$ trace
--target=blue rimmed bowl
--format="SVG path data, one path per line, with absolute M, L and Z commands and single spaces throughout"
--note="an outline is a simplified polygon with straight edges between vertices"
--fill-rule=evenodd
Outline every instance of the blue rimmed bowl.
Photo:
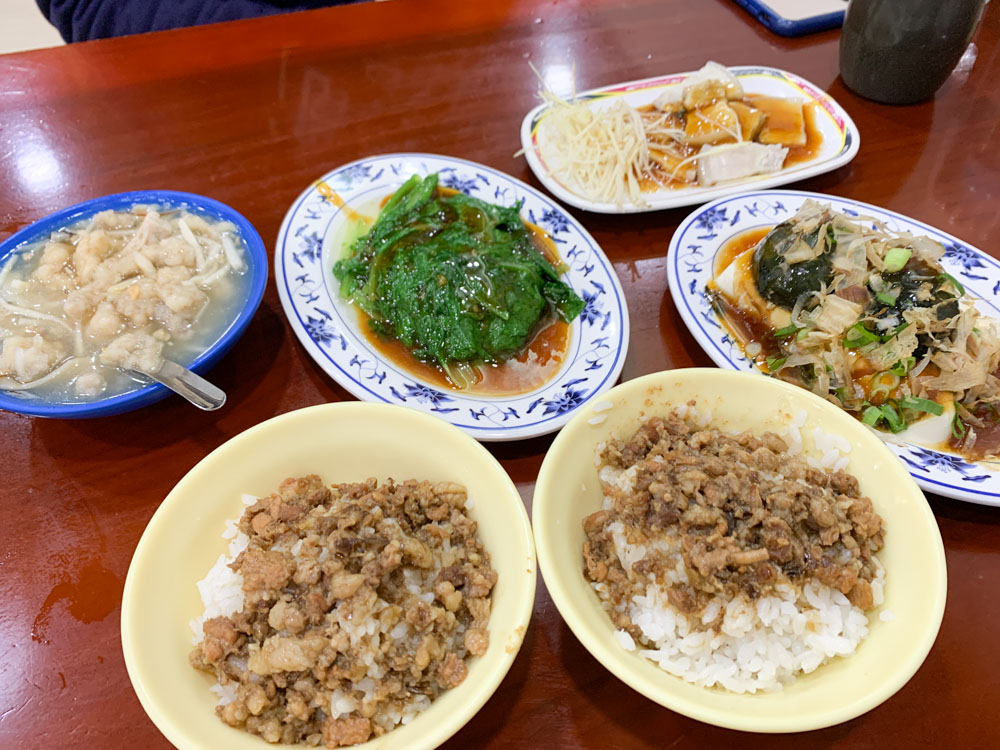
M 182 208 L 206 218 L 228 221 L 236 226 L 246 249 L 249 283 L 246 298 L 231 321 L 208 347 L 186 366 L 195 372 L 204 373 L 226 354 L 244 332 L 261 301 L 268 277 L 268 257 L 260 235 L 248 220 L 229 206 L 208 197 L 184 192 L 165 190 L 142 190 L 103 196 L 65 208 L 33 223 L 0 242 L 0 266 L 11 255 L 25 246 L 39 241 L 75 222 L 106 210 L 127 210 L 138 204 Z M 86 418 L 112 415 L 140 408 L 162 399 L 172 392 L 156 382 L 146 385 L 137 384 L 135 389 L 124 393 L 79 403 L 48 401 L 39 397 L 25 398 L 0 389 L 0 409 L 34 416 L 54 418 Z

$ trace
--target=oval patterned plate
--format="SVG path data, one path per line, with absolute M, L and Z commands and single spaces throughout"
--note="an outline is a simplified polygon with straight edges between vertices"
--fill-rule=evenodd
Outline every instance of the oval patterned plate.
M 720 199 L 699 208 L 685 219 L 674 234 L 669 247 L 667 264 L 668 282 L 674 301 L 692 335 L 718 366 L 737 370 L 759 372 L 722 326 L 705 293 L 705 285 L 712 278 L 716 254 L 729 239 L 750 229 L 774 225 L 791 217 L 807 198 L 831 204 L 834 209 L 848 214 L 872 216 L 886 223 L 891 229 L 925 235 L 941 243 L 946 248 L 941 264 L 963 284 L 981 313 L 1000 320 L 1000 262 L 950 235 L 923 223 L 894 212 L 857 201 L 824 194 L 785 190 L 769 190 L 747 193 Z M 978 504 L 1000 506 L 1000 461 L 970 462 L 956 455 L 905 442 L 886 441 L 890 448 L 903 462 L 919 485 L 930 492 Z
M 831 171 L 851 161 L 859 151 L 860 133 L 848 114 L 834 99 L 813 83 L 786 71 L 764 66 L 728 66 L 748 94 L 763 94 L 815 104 L 815 124 L 823 139 L 816 156 L 770 174 L 758 175 L 706 187 L 663 188 L 644 194 L 645 205 L 594 202 L 576 193 L 556 176 L 542 156 L 539 137 L 544 135 L 542 125 L 550 110 L 549 104 L 543 103 L 531 110 L 522 121 L 520 136 L 526 159 L 543 185 L 565 203 L 590 211 L 602 213 L 623 213 L 644 212 L 697 204 L 745 191 L 750 185 L 757 189 L 786 184 Z M 630 106 L 637 107 L 649 104 L 666 91 L 679 88 L 691 73 L 680 73 L 611 85 L 580 93 L 574 98 L 593 102 L 594 107 L 605 106 L 619 98 Z
M 282 305 L 295 333 L 311 357 L 338 383 L 362 400 L 401 404 L 437 415 L 482 441 L 503 441 L 537 436 L 558 430 L 579 407 L 614 385 L 621 371 L 628 345 L 629 319 L 622 289 L 611 263 L 584 228 L 551 199 L 522 182 L 486 166 L 455 158 L 426 154 L 391 154 L 359 160 L 329 172 L 300 195 L 283 220 L 275 248 L 275 277 Z M 586 308 L 571 325 L 568 355 L 558 372 L 540 388 L 510 396 L 471 395 L 434 386 L 381 356 L 359 329 L 356 309 L 339 295 L 332 268 L 341 251 L 350 223 L 347 216 L 352 210 L 375 216 L 382 200 L 415 174 L 423 175 L 439 172 L 439 184 L 495 204 L 522 205 L 521 216 L 549 232 L 569 270 L 562 278 L 586 301 Z

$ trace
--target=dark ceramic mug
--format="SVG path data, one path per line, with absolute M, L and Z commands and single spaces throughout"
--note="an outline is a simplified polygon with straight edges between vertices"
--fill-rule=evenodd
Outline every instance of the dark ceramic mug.
M 840 75 L 850 89 L 867 98 L 889 104 L 909 104 L 928 98 L 944 83 L 961 57 L 980 19 L 986 0 L 851 0 L 845 15 L 840 46 Z

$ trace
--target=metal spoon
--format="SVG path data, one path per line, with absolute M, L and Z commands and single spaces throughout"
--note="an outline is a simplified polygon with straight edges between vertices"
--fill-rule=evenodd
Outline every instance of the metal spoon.
M 154 379 L 184 398 L 197 407 L 203 410 L 210 411 L 217 410 L 225 404 L 226 398 L 225 392 L 190 370 L 170 360 L 163 360 L 159 369 L 154 372 L 149 372 L 135 369 L 133 370 Z

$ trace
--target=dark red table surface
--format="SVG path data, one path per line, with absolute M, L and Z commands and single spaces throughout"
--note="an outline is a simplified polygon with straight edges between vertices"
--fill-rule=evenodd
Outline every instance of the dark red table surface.
M 932 100 L 909 108 L 884 106 L 856 97 L 839 81 L 837 31 L 791 40 L 772 35 L 731 2 L 663 0 L 500 0 L 395 0 L 0 56 L 0 238 L 60 207 L 103 194 L 147 187 L 199 192 L 230 204 L 252 221 L 272 251 L 280 221 L 295 197 L 321 174 L 347 161 L 387 151 L 425 151 L 476 160 L 538 185 L 518 151 L 520 119 L 536 104 L 537 82 L 529 66 L 573 65 L 579 89 L 700 67 L 709 58 L 729 64 L 764 64 L 795 72 L 833 94 L 862 131 L 861 153 L 850 165 L 793 186 L 863 200 L 913 216 L 1000 257 L 1000 7 L 991 2 L 975 39 L 978 56 L 971 70 L 955 73 Z M 119 622 L 122 587 L 132 553 L 149 518 L 174 484 L 204 455 L 237 433 L 271 416 L 313 404 L 351 398 L 301 350 L 285 319 L 272 282 L 246 335 L 210 375 L 230 396 L 218 414 L 201 414 L 175 397 L 138 412 L 90 421 L 49 421 L 0 412 L 0 748 L 169 747 L 144 713 L 130 686 L 121 652 Z M 1000 597 L 1000 510 L 931 496 L 950 566 L 948 606 L 937 642 L 917 676 L 882 706 L 844 725 L 803 735 L 753 736 L 700 724 L 652 703 L 610 675 L 575 641 L 539 580 L 533 622 L 514 666 L 490 702 L 445 747 L 457 748 L 954 747 L 1000 746 Z M 613 260 L 627 298 L 633 332 L 622 379 L 664 369 L 712 364 L 683 326 L 666 287 L 664 253 L 687 208 L 638 216 L 577 215 Z M 529 508 L 534 480 L 551 437 L 488 446 L 512 476 Z

